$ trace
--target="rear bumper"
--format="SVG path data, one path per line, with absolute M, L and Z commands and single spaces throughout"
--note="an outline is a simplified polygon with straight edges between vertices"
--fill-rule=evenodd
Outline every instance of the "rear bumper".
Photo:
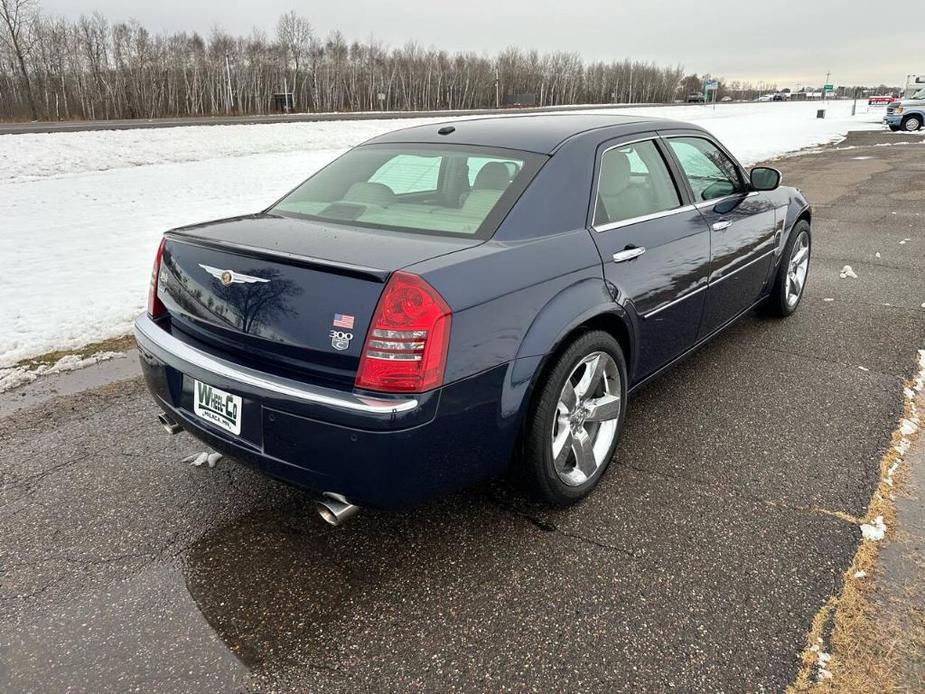
M 511 455 L 516 429 L 516 418 L 499 416 L 506 365 L 427 393 L 397 397 L 336 390 L 256 371 L 200 350 L 175 337 L 145 315 L 134 323 L 142 368 L 149 388 L 159 405 L 183 428 L 217 450 L 253 466 L 271 476 L 318 493 L 331 492 L 342 494 L 354 504 L 384 507 L 404 506 L 475 483 L 503 471 Z M 241 436 L 235 436 L 198 417 L 193 411 L 193 378 L 243 397 Z

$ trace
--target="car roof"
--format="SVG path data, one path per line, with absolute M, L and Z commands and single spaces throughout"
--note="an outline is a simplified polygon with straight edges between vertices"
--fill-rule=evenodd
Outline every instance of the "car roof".
M 645 116 L 585 113 L 544 113 L 497 116 L 458 120 L 414 126 L 393 131 L 368 140 L 362 144 L 408 143 L 461 144 L 520 150 L 551 155 L 564 142 L 576 136 L 606 129 L 601 135 L 608 137 L 648 130 L 682 128 L 701 130 L 696 126 L 666 119 Z M 441 134 L 437 131 L 450 125 L 455 129 L 447 134 Z

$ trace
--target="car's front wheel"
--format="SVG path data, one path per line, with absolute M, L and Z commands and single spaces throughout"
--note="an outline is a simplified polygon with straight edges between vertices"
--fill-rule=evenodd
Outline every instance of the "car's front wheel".
M 598 482 L 611 460 L 622 428 L 626 407 L 627 371 L 622 349 L 614 337 L 602 331 L 590 331 L 575 339 L 546 371 L 544 380 L 537 385 L 538 390 L 527 419 L 520 471 L 527 483 L 545 500 L 560 505 L 570 504 L 586 496 Z
M 896 132 L 900 130 L 901 129 L 899 125 L 890 125 L 888 126 L 891 131 Z
M 923 126 L 922 117 L 915 115 L 911 115 L 904 119 L 902 123 L 902 127 L 905 131 L 910 132 L 918 131 Z
M 772 290 L 765 304 L 766 311 L 774 316 L 783 317 L 791 315 L 796 309 L 802 298 L 808 276 L 811 252 L 810 224 L 805 220 L 800 220 L 795 224 L 782 254 L 781 260 Z

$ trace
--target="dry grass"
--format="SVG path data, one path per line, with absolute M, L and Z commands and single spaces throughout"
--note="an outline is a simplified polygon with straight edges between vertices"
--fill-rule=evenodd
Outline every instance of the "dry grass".
M 63 357 L 71 355 L 75 355 L 81 358 L 85 358 L 100 352 L 123 352 L 136 346 L 132 334 L 88 344 L 78 349 L 72 350 L 57 350 L 48 352 L 39 356 L 18 362 L 15 366 L 32 370 L 42 365 L 49 366 L 53 365 Z
M 925 651 L 925 611 L 921 611 L 921 623 L 916 625 L 910 634 L 908 622 L 900 625 L 897 615 L 907 615 L 920 608 L 913 604 L 887 606 L 872 599 L 878 572 L 878 556 L 883 542 L 894 538 L 896 533 L 896 515 L 895 496 L 902 487 L 905 473 L 904 465 L 897 465 L 892 475 L 892 486 L 886 481 L 894 464 L 901 461 L 896 447 L 903 438 L 897 427 L 893 434 L 889 451 L 882 459 L 880 465 L 881 476 L 862 522 L 869 522 L 881 515 L 888 530 L 883 541 L 862 541 L 851 564 L 843 576 L 841 593 L 828 599 L 812 621 L 797 678 L 788 689 L 789 694 L 816 693 L 878 694 L 897 690 L 896 674 L 897 666 L 902 659 L 921 656 Z M 833 676 L 820 679 L 819 651 L 831 656 L 824 668 Z M 913 418 L 913 401 L 907 398 L 904 417 Z M 918 396 L 918 412 L 925 408 L 925 398 Z M 866 574 L 862 580 L 854 577 L 860 570 Z

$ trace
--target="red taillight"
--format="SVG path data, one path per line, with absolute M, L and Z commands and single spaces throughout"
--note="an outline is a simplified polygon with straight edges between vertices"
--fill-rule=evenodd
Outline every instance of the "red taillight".
M 166 312 L 166 308 L 157 295 L 158 285 L 158 280 L 162 259 L 165 242 L 165 238 L 162 237 L 157 250 L 152 271 L 148 294 L 147 311 L 150 317 L 155 318 Z
M 387 392 L 422 392 L 443 384 L 450 332 L 452 312 L 438 292 L 420 277 L 405 272 L 395 272 L 389 281 L 379 301 L 368 331 L 356 379 L 356 387 Z

